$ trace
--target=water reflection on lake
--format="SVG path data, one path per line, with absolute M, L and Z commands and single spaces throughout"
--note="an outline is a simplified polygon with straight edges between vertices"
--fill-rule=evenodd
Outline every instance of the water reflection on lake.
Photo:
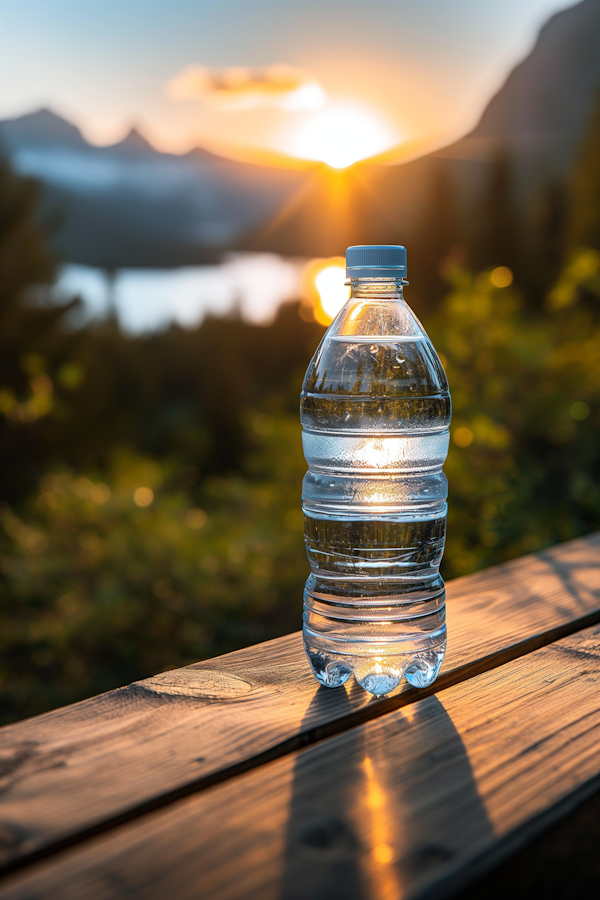
M 173 321 L 185 327 L 194 327 L 207 313 L 224 314 L 238 308 L 244 318 L 256 322 L 265 322 L 271 319 L 282 302 L 297 299 L 300 295 L 301 276 L 305 260 L 287 259 L 274 254 L 247 254 L 230 254 L 220 265 L 186 267 L 171 269 L 123 269 L 112 273 L 81 265 L 67 265 L 62 268 L 56 291 L 58 298 L 69 298 L 78 294 L 85 303 L 78 321 L 106 316 L 112 309 L 116 312 L 122 328 L 132 334 L 164 328 Z

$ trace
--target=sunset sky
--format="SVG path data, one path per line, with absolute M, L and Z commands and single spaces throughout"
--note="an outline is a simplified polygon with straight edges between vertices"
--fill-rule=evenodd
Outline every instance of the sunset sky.
M 199 144 L 241 156 L 269 150 L 298 157 L 323 159 L 336 167 L 395 148 L 392 158 L 408 157 L 444 144 L 470 128 L 511 67 L 529 51 L 539 28 L 553 12 L 574 4 L 558 0 L 505 0 L 502 4 L 471 0 L 227 0 L 209 3 L 204 0 L 106 0 L 94 5 L 75 0 L 9 0 L 3 7 L 0 35 L 0 118 L 15 116 L 46 105 L 81 126 L 87 138 L 100 144 L 117 141 L 133 123 L 159 148 L 179 153 Z M 352 149 L 345 137 L 353 134 Z

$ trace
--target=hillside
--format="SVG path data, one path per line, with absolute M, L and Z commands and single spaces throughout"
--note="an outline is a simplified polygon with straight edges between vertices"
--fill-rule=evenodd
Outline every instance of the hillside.
M 470 137 L 471 141 L 502 142 L 517 156 L 537 160 L 548 173 L 564 175 L 570 166 L 579 141 L 584 133 L 595 97 L 600 88 L 600 0 L 584 0 L 577 5 L 553 16 L 541 30 L 535 46 L 530 55 L 512 71 L 502 88 L 491 100 Z

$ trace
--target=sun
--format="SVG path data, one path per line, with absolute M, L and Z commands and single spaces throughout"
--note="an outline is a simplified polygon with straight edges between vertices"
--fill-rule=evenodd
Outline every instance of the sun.
M 343 169 L 359 161 L 382 153 L 399 142 L 382 120 L 372 111 L 349 105 L 328 107 L 306 118 L 292 140 L 291 152 L 298 158 L 323 162 L 333 168 Z

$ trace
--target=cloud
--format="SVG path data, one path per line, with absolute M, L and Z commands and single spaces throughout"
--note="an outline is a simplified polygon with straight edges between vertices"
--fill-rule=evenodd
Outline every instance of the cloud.
M 324 90 L 310 74 L 303 70 L 282 64 L 277 64 L 262 68 L 232 67 L 217 69 L 191 64 L 167 83 L 167 93 L 174 100 L 202 99 L 216 108 L 232 111 L 252 109 L 269 106 L 289 111 L 320 109 L 325 103 L 327 98 Z

